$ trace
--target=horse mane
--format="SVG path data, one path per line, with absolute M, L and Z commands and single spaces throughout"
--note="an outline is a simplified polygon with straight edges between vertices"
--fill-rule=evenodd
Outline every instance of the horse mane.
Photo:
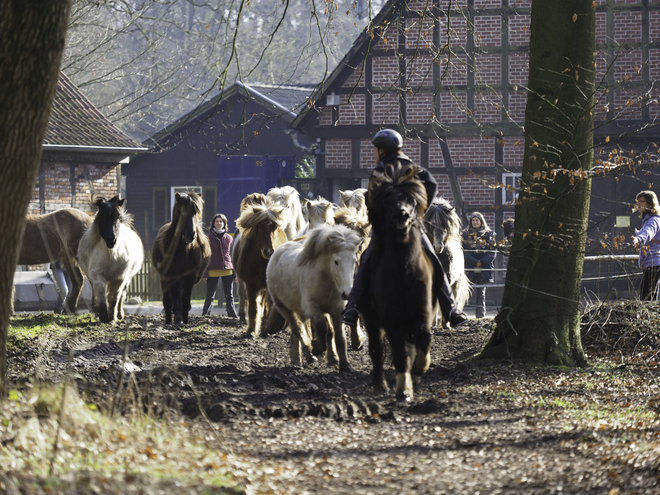
M 334 211 L 330 202 L 322 197 L 319 197 L 315 200 L 311 200 L 306 203 L 307 217 L 311 225 L 313 220 L 319 223 L 323 223 L 331 225 L 335 223 L 334 218 Z
M 267 197 L 262 193 L 251 193 L 241 200 L 239 211 L 242 212 L 246 209 L 247 206 L 252 205 L 265 205 L 267 202 Z
M 358 213 L 350 207 L 343 207 L 335 210 L 335 225 L 343 225 L 352 229 L 364 240 L 369 234 L 371 227 L 368 217 L 366 215 Z
M 271 188 L 266 195 L 268 202 L 282 206 L 284 208 L 289 210 L 290 219 L 294 222 L 293 227 L 293 233 L 297 232 L 304 227 L 304 216 L 298 191 L 293 186 L 284 186 Z
M 300 254 L 299 261 L 301 265 L 308 263 L 318 258 L 324 254 L 335 254 L 345 250 L 356 252 L 362 241 L 358 234 L 348 227 L 340 225 L 319 227 L 310 231 L 305 240 Z
M 358 212 L 365 211 L 366 207 L 366 197 L 367 189 L 361 188 L 357 188 L 359 189 L 351 190 L 339 191 L 339 202 L 341 207 L 351 208 Z
M 446 231 L 447 239 L 461 240 L 462 222 L 455 209 L 448 201 L 440 197 L 435 197 L 424 214 L 424 221 L 434 227 Z
M 422 219 L 427 208 L 427 194 L 423 182 L 417 178 L 418 167 L 413 164 L 402 165 L 399 161 L 395 163 L 387 165 L 383 174 L 372 177 L 368 193 L 371 205 L 383 201 L 383 196 L 389 196 L 393 190 L 399 191 L 411 197 L 415 200 L 418 214 Z M 370 220 L 371 218 L 371 209 L 370 211 Z
M 285 220 L 284 215 L 283 217 L 284 208 L 278 205 L 271 204 L 267 205 L 248 205 L 236 221 L 237 228 L 241 230 L 247 236 L 249 230 L 255 227 L 263 221 L 270 221 L 276 224 L 279 228 L 283 229 Z
M 177 193 L 177 198 L 174 203 L 172 213 L 172 220 L 171 224 L 176 227 L 180 215 L 180 211 L 178 207 L 179 203 L 183 201 L 188 198 L 192 204 L 194 208 L 195 216 L 200 223 L 202 219 L 203 205 L 203 200 L 201 196 L 191 190 L 190 192 L 183 192 Z

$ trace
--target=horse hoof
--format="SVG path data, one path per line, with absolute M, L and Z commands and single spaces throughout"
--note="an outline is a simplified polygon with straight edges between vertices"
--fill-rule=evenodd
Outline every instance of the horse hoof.
M 397 394 L 396 398 L 397 402 L 402 403 L 408 403 L 412 402 L 412 397 L 409 393 L 405 392 L 404 392 Z
M 339 368 L 340 372 L 350 373 L 354 373 L 355 371 L 350 364 L 346 363 L 342 363 L 344 364 L 340 364 Z

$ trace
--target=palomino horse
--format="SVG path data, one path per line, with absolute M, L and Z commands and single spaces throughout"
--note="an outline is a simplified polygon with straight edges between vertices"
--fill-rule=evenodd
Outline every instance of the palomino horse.
M 283 226 L 285 222 L 284 209 L 280 206 L 270 204 L 265 206 L 257 205 L 246 207 L 237 221 L 237 225 L 241 232 L 241 240 L 234 249 L 234 270 L 244 289 L 246 295 L 245 300 L 248 312 L 248 324 L 247 335 L 254 337 L 260 334 L 262 320 L 267 313 L 270 305 L 269 297 L 267 293 L 266 270 L 268 262 L 276 248 L 287 241 Z
M 123 305 L 128 288 L 133 277 L 141 268 L 144 256 L 144 249 L 139 236 L 133 227 L 133 217 L 126 212 L 124 206 L 125 200 L 116 196 L 108 200 L 101 197 L 96 200 L 94 204 L 98 209 L 92 225 L 83 236 L 78 247 L 78 257 L 81 268 L 90 281 L 93 291 L 93 309 L 101 322 L 107 323 L 124 317 Z
M 447 275 L 458 310 L 463 308 L 471 295 L 471 284 L 465 272 L 461 230 L 461 221 L 453 206 L 443 198 L 436 197 L 429 206 L 424 216 L 424 223 L 431 239 L 436 253 Z M 448 322 L 444 322 L 440 311 L 436 311 L 436 322 L 448 327 Z
M 247 295 L 245 291 L 244 285 L 234 270 L 236 281 L 237 289 L 239 297 L 239 305 L 238 314 L 240 322 L 245 323 L 246 319 L 246 303 Z M 267 202 L 267 197 L 262 193 L 251 193 L 241 200 L 239 211 L 239 216 L 248 206 L 255 205 L 265 205 Z M 234 237 L 234 241 L 232 245 L 232 250 L 231 254 L 232 260 L 232 265 L 235 266 L 236 262 L 235 253 L 237 248 L 240 243 L 241 234 L 239 230 L 237 230 Z
M 276 249 L 268 264 L 267 271 L 268 290 L 275 305 L 273 312 L 277 310 L 286 318 L 292 330 L 292 346 L 291 351 L 292 365 L 300 367 L 300 344 L 304 345 L 317 356 L 328 350 L 328 364 L 336 364 L 336 357 L 330 349 L 334 343 L 339 357 L 339 367 L 341 371 L 353 371 L 348 361 L 345 337 L 342 328 L 342 313 L 351 290 L 357 258 L 357 252 L 362 240 L 349 227 L 338 226 L 320 226 L 310 231 L 304 240 L 287 242 Z M 314 349 L 310 349 L 309 335 L 306 326 L 308 319 L 311 324 Z
M 281 206 L 284 210 L 283 216 L 284 220 L 283 228 L 286 234 L 287 240 L 293 240 L 298 232 L 305 226 L 305 220 L 298 192 L 295 188 L 289 186 L 271 188 L 268 192 L 267 197 L 268 201 L 272 204 Z
M 77 209 L 67 208 L 43 215 L 27 215 L 22 243 L 17 264 L 24 265 L 32 265 L 60 261 L 71 278 L 72 287 L 62 307 L 66 313 L 76 313 L 79 298 L 84 280 L 83 273 L 76 258 L 77 250 L 81 238 L 93 221 L 91 216 Z
M 191 297 L 193 287 L 202 277 L 210 262 L 211 250 L 209 241 L 201 226 L 201 217 L 203 209 L 203 200 L 194 192 L 188 193 L 176 193 L 171 222 L 162 226 L 155 239 L 152 250 L 152 262 L 160 275 L 166 324 L 172 323 L 172 316 L 174 312 L 174 324 L 188 323 Z
M 393 362 L 396 372 L 396 395 L 398 400 L 413 400 L 413 380 L 418 381 L 430 365 L 431 328 L 433 317 L 433 264 L 426 254 L 422 244 L 422 222 L 427 203 L 426 191 L 422 182 L 416 178 L 414 164 L 406 167 L 387 165 L 383 177 L 371 179 L 369 194 L 369 215 L 373 231 L 371 253 L 364 266 L 367 283 L 365 296 L 357 306 L 362 314 L 369 340 L 369 351 L 373 366 L 373 383 L 376 389 L 384 392 L 388 389 L 383 368 L 383 330 L 387 337 L 393 354 Z

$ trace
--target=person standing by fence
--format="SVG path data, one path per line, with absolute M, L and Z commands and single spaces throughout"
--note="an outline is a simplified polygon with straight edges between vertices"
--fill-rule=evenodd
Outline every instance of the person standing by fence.
M 468 277 L 473 284 L 482 285 L 493 282 L 492 273 L 493 265 L 496 253 L 495 246 L 495 233 L 488 226 L 483 215 L 479 212 L 473 212 L 469 217 L 468 222 L 468 226 L 463 233 L 463 242 L 465 262 L 465 266 Z M 484 318 L 486 315 L 486 287 L 475 287 L 474 289 L 476 296 L 476 318 Z
M 204 277 L 207 286 L 206 299 L 203 308 L 202 315 L 210 314 L 210 309 L 217 290 L 218 280 L 222 279 L 224 293 L 226 304 L 227 316 L 233 318 L 238 316 L 234 308 L 233 291 L 233 284 L 234 278 L 233 267 L 231 259 L 231 250 L 233 242 L 233 237 L 226 231 L 227 225 L 227 219 L 225 215 L 218 213 L 213 218 L 212 225 L 208 235 L 212 251 L 211 261 Z
M 636 210 L 639 212 L 642 219 L 642 227 L 632 238 L 634 247 L 639 250 L 639 265 L 643 270 L 643 274 L 640 292 L 640 300 L 647 300 L 654 299 L 655 290 L 660 276 L 660 222 L 658 198 L 655 192 L 647 190 L 638 193 L 636 197 Z

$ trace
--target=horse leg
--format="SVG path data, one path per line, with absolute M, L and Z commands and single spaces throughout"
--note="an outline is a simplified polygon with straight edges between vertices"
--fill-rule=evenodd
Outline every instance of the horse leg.
M 324 314 L 316 314 L 311 318 L 312 338 L 312 351 L 315 356 L 318 356 L 325 352 L 327 348 L 328 333 L 329 331 L 327 319 Z
M 118 319 L 123 320 L 125 316 L 124 308 L 124 304 L 128 290 L 128 283 L 125 283 L 122 287 L 119 293 L 119 298 L 117 304 L 117 315 Z
M 412 379 L 410 371 L 411 363 L 410 355 L 412 354 L 414 346 L 410 343 L 406 343 L 402 335 L 390 336 L 390 344 L 392 348 L 393 358 L 393 362 L 396 372 L 396 384 L 395 393 L 397 401 L 403 401 L 408 402 L 412 401 L 414 396 Z
M 170 291 L 170 287 L 169 284 L 161 283 L 161 287 L 163 295 L 163 305 L 165 313 L 165 324 L 172 324 L 172 295 Z
M 347 344 L 342 325 L 342 320 L 341 311 L 335 313 L 332 317 L 333 337 L 334 337 L 333 341 L 336 352 L 338 354 L 339 366 L 340 371 L 347 372 L 352 372 L 354 371 L 348 361 L 347 348 Z
M 239 307 L 238 314 L 240 323 L 246 323 L 246 307 L 248 304 L 248 299 L 247 290 L 244 283 L 243 283 L 237 278 L 238 289 L 239 303 Z
M 430 355 L 430 351 L 432 339 L 432 334 L 430 328 L 426 327 L 418 334 L 415 340 L 415 358 L 412 367 L 412 377 L 414 385 L 418 385 L 421 381 L 421 377 L 429 368 L 431 360 Z
M 68 314 L 75 314 L 77 311 L 77 307 L 82 288 L 84 281 L 84 274 L 73 257 L 67 255 L 60 260 L 71 281 L 71 285 L 69 293 L 63 304 L 64 311 Z
M 184 324 L 187 324 L 189 320 L 189 313 L 191 309 L 191 300 L 192 292 L 194 284 L 194 280 L 187 280 L 183 282 L 181 298 L 182 298 L 181 305 L 182 303 L 182 320 Z
M 90 274 L 90 279 L 93 279 L 92 285 L 94 297 L 94 311 L 101 322 L 106 323 L 110 322 L 110 316 L 108 312 L 108 308 L 106 295 L 107 283 L 104 277 L 97 274 Z
M 372 378 L 374 389 L 378 392 L 388 392 L 389 388 L 386 382 L 383 365 L 383 335 L 381 329 L 373 324 L 366 323 L 366 328 L 367 334 L 369 341 L 369 353 L 373 367 Z
M 249 301 L 247 305 L 248 307 L 248 327 L 246 332 L 246 336 L 254 338 L 256 337 L 255 331 L 257 318 L 261 316 L 261 301 L 262 295 L 257 291 L 252 290 L 248 288 L 248 295 Z
M 123 318 L 123 313 L 121 317 L 119 315 L 119 305 L 121 301 L 124 290 L 124 280 L 113 280 L 108 282 L 107 289 L 107 294 L 108 314 L 112 321 Z

